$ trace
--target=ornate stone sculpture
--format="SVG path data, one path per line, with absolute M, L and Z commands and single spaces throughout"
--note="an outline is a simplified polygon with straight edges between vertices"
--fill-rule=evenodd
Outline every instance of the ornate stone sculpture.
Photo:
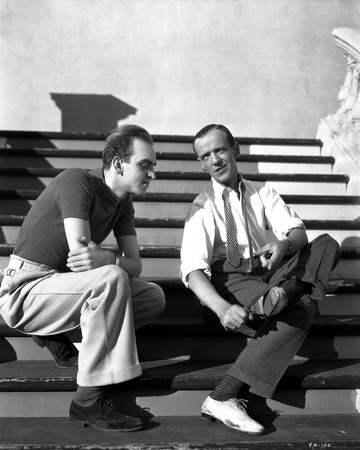
M 360 32 L 349 28 L 340 28 L 333 31 L 336 44 L 343 49 L 347 67 L 346 75 L 338 95 L 338 99 L 340 106 L 336 113 L 330 114 L 325 118 L 321 120 L 316 137 L 324 142 L 322 153 L 327 156 L 333 156 L 337 159 L 333 172 L 350 174 L 350 181 L 348 187 L 348 194 L 359 195 L 360 191 L 360 91 L 359 87 L 360 69 Z

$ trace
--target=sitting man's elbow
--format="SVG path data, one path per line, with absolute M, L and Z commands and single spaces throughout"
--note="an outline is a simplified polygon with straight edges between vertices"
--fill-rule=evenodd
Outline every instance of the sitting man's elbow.
M 139 259 L 138 261 L 136 261 L 134 269 L 134 275 L 136 278 L 140 277 L 140 276 L 142 272 L 142 263 Z

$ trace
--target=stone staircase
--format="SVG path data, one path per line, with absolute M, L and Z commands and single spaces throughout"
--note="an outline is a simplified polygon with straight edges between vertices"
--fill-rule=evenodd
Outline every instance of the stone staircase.
M 8 328 L 0 321 L 0 449 L 27 448 L 83 449 L 87 448 L 176 449 L 270 449 L 323 447 L 342 448 L 360 448 L 360 256 L 360 196 L 346 195 L 349 178 L 346 174 L 332 174 L 334 158 L 322 156 L 321 141 L 243 138 L 238 138 L 242 153 L 239 160 L 239 166 L 246 179 L 270 181 L 288 204 L 292 205 L 305 222 L 310 240 L 325 232 L 337 239 L 342 248 L 341 261 L 333 273 L 326 302 L 318 304 L 318 314 L 306 340 L 281 381 L 273 399 L 266 401 L 254 396 L 250 397 L 249 411 L 267 426 L 267 434 L 256 437 L 239 433 L 224 426 L 200 420 L 199 413 L 202 402 L 224 375 L 230 364 L 247 342 L 246 337 L 215 331 L 204 324 L 190 291 L 186 290 L 178 278 L 180 247 L 185 214 L 194 197 L 209 180 L 197 162 L 188 136 L 154 136 L 158 159 L 157 180 L 153 181 L 146 196 L 134 198 L 138 236 L 143 265 L 143 276 L 159 283 L 166 290 L 167 306 L 162 316 L 155 322 L 137 332 L 138 350 L 144 373 L 139 379 L 109 388 L 109 395 L 122 410 L 149 418 L 149 423 L 143 431 L 127 434 L 102 433 L 92 429 L 76 429 L 69 423 L 68 410 L 76 385 L 76 370 L 58 369 L 47 351 L 36 346 L 32 339 Z M 102 135 L 2 131 L 0 138 L 0 268 L 5 268 L 22 222 L 30 206 L 42 190 L 59 171 L 69 167 L 93 168 L 101 166 Z M 116 243 L 111 236 L 103 245 L 111 248 Z

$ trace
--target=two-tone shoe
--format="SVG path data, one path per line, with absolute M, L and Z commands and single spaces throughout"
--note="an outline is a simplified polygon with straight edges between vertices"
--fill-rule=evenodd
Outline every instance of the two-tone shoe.
M 265 304 L 264 308 L 266 317 L 270 317 L 278 314 L 284 309 L 288 306 L 288 298 L 283 288 L 275 286 L 270 289 L 265 298 Z
M 229 427 L 248 434 L 260 435 L 265 432 L 265 428 L 249 416 L 246 411 L 245 401 L 233 398 L 227 401 L 217 401 L 208 396 L 202 406 L 201 413 L 201 417 L 207 420 L 220 422 Z
M 282 287 L 274 286 L 269 290 L 267 294 L 259 299 L 250 309 L 250 311 L 264 318 L 271 317 L 280 313 L 283 309 L 287 307 L 289 303 L 286 293 Z

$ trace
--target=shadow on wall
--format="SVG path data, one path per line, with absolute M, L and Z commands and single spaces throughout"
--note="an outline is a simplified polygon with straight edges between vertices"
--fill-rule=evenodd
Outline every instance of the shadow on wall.
M 62 115 L 62 126 L 61 131 L 66 132 L 101 133 L 107 133 L 118 126 L 118 121 L 126 119 L 128 116 L 137 114 L 137 109 L 117 98 L 111 95 L 81 94 L 72 94 L 50 93 L 52 99 L 61 111 Z

